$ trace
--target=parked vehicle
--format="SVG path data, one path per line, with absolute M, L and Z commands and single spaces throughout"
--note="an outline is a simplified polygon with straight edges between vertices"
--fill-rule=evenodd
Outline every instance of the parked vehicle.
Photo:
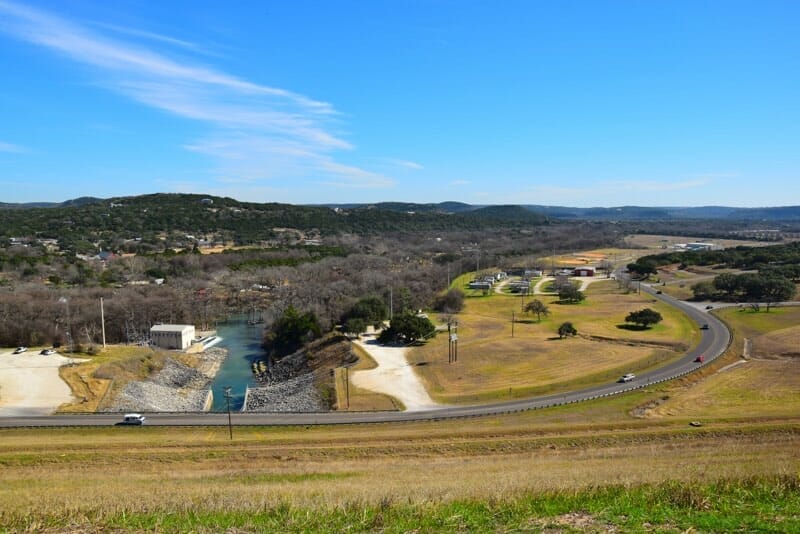
M 124 425 L 142 425 L 146 419 L 143 415 L 136 413 L 129 413 L 125 414 L 123 420 L 117 424 Z
M 713 309 L 713 306 L 712 305 L 708 305 L 704 308 L 707 310 L 709 310 Z
M 619 382 L 626 383 L 624 382 L 629 382 L 635 379 L 635 374 L 631 373 L 630 373 L 623 375 L 619 380 Z
M 13 352 L 13 354 L 20 354 L 27 351 L 28 350 L 27 347 L 21 346 L 19 347 L 17 347 Z
M 40 350 L 40 355 L 52 355 L 56 353 L 56 350 L 54 349 L 45 349 L 41 351 Z

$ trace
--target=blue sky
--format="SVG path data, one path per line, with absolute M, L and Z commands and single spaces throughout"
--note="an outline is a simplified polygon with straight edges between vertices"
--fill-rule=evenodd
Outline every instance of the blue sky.
M 534 1 L 359 0 L 239 2 L 120 0 L 67 0 L 32 2 L 0 0 L 0 202 L 61 201 L 82 196 L 110 197 L 161 192 L 188 192 L 228 196 L 245 201 L 304 204 L 389 201 L 434 202 L 453 200 L 476 204 L 536 204 L 582 206 L 800 205 L 800 1 Z

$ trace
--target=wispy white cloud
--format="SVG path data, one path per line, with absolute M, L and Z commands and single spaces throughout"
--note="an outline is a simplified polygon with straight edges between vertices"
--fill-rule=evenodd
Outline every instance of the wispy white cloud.
M 390 158 L 385 160 L 390 164 L 395 166 L 413 170 L 420 170 L 424 169 L 424 166 L 416 162 L 412 161 L 399 159 Z
M 205 52 L 202 48 L 196 44 L 188 41 L 144 30 L 124 27 L 112 24 L 101 22 L 93 22 L 92 25 L 101 28 L 113 31 L 121 34 L 133 36 L 168 44 L 176 47 L 181 48 L 195 52 Z
M 0 141 L 0 152 L 11 153 L 27 153 L 29 150 L 26 148 L 19 145 L 14 144 Z
M 149 45 L 161 43 L 191 49 L 193 43 L 140 30 L 102 24 L 84 25 L 47 12 L 4 0 L 0 0 L 0 31 L 60 54 L 77 63 L 91 67 L 97 84 L 142 104 L 175 116 L 198 122 L 207 130 L 202 138 L 186 142 L 185 149 L 211 157 L 215 163 L 217 175 L 228 180 L 257 180 L 284 175 L 313 176 L 322 183 L 363 187 L 385 187 L 393 182 L 388 177 L 334 161 L 333 152 L 354 148 L 336 133 L 335 128 L 339 115 L 331 104 L 288 90 L 259 84 L 198 63 L 174 59 L 139 42 L 124 41 L 120 36 L 143 37 Z M 401 161 L 407 168 L 422 168 L 414 162 Z M 98 28 L 113 31 L 113 37 L 99 32 Z
M 384 188 L 393 186 L 395 182 L 390 178 L 377 173 L 370 172 L 353 166 L 345 165 L 336 162 L 328 158 L 323 158 L 318 165 L 319 171 L 329 179 L 319 181 L 319 183 L 338 187 L 363 188 Z
M 467 180 L 457 179 L 457 180 L 450 181 L 448 185 L 452 187 L 458 186 L 462 186 L 470 184 L 471 182 Z

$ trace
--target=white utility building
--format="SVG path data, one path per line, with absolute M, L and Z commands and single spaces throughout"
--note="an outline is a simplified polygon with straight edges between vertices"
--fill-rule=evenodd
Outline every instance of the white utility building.
M 160 324 L 151 327 L 150 334 L 151 344 L 160 348 L 167 349 L 175 349 L 184 350 L 191 346 L 192 341 L 195 337 L 195 327 L 191 325 Z

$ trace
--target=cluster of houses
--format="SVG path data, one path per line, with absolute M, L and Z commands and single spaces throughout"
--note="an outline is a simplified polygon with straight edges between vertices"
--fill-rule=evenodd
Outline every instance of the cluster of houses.
M 29 247 L 32 245 L 37 244 L 42 246 L 49 251 L 57 251 L 59 247 L 57 239 L 47 238 L 39 238 L 17 237 L 10 237 L 8 243 L 8 247 Z
M 540 277 L 544 275 L 543 271 L 539 269 L 523 269 L 510 269 L 505 272 L 499 272 L 483 275 L 471 281 L 468 285 L 469 289 L 489 291 L 493 288 L 494 284 L 511 276 L 519 276 L 520 280 L 513 280 L 506 284 L 511 293 L 529 293 L 531 286 L 531 279 Z M 596 268 L 592 266 L 582 266 L 578 267 L 561 269 L 553 274 L 557 280 L 567 280 L 571 277 L 592 277 L 596 275 Z
M 507 278 L 507 272 L 495 272 L 497 273 L 483 275 L 471 281 L 468 286 L 470 289 L 481 290 L 491 290 L 495 283 Z

